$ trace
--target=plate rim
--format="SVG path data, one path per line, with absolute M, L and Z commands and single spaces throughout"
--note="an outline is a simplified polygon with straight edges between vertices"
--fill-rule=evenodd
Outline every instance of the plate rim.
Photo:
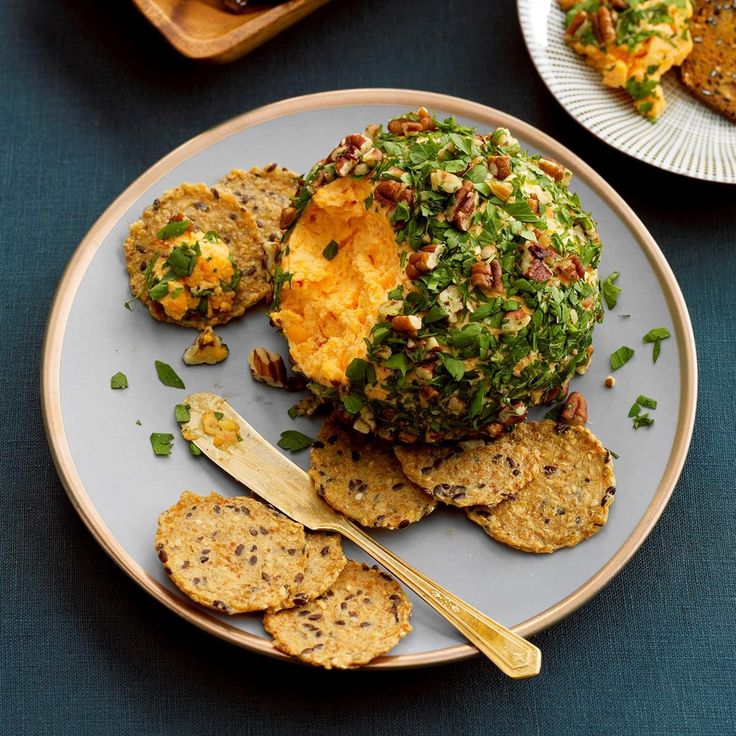
M 227 624 L 170 591 L 141 567 L 112 534 L 92 503 L 77 472 L 65 434 L 61 408 L 60 379 L 61 355 L 68 318 L 76 293 L 90 263 L 104 239 L 134 201 L 176 166 L 213 144 L 247 128 L 296 113 L 359 105 L 404 105 L 409 109 L 420 105 L 479 120 L 494 120 L 488 124 L 508 127 L 538 149 L 554 156 L 587 182 L 627 225 L 655 270 L 673 317 L 673 326 L 680 348 L 680 407 L 675 438 L 664 473 L 651 502 L 624 543 L 597 572 L 564 599 L 512 628 L 518 634 L 526 638 L 560 621 L 594 596 L 624 567 L 646 539 L 668 503 L 684 465 L 693 432 L 697 400 L 697 365 L 694 335 L 684 298 L 671 268 L 648 230 L 619 194 L 583 160 L 541 130 L 502 111 L 458 97 L 427 91 L 393 88 L 358 88 L 314 93 L 273 102 L 237 116 L 186 141 L 153 164 L 122 191 L 93 224 L 73 252 L 57 286 L 45 332 L 41 360 L 41 406 L 46 436 L 56 469 L 70 501 L 89 531 L 118 566 L 156 600 L 198 627 L 238 646 L 283 660 L 294 661 L 291 657 L 275 650 L 269 640 Z M 461 660 L 479 653 L 469 644 L 463 643 L 428 652 L 382 656 L 363 669 L 392 669 L 422 666 Z
M 699 181 L 721 184 L 732 185 L 736 184 L 736 176 L 728 178 L 711 174 L 698 174 L 657 163 L 629 152 L 622 147 L 608 140 L 588 124 L 582 121 L 568 109 L 543 72 L 533 50 L 533 46 L 530 42 L 529 31 L 522 18 L 522 3 L 528 6 L 535 0 L 516 0 L 517 17 L 527 51 L 538 75 L 549 92 L 569 117 L 599 140 L 615 150 L 635 160 L 640 161 L 661 171 Z M 556 4 L 555 0 L 542 0 L 552 6 Z M 602 84 L 600 89 L 606 89 Z M 585 64 L 581 58 L 581 64 Z

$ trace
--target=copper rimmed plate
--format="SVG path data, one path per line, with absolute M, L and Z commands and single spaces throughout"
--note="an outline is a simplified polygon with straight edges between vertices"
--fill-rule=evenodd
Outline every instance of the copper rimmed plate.
M 170 153 L 127 188 L 99 218 L 75 252 L 59 287 L 48 324 L 43 359 L 42 396 L 48 440 L 69 497 L 91 532 L 122 569 L 159 601 L 197 626 L 240 646 L 277 657 L 256 616 L 224 617 L 195 606 L 170 585 L 152 549 L 157 515 L 186 489 L 237 494 L 238 487 L 203 458 L 193 459 L 180 441 L 169 458 L 154 458 L 147 438 L 152 431 L 177 433 L 172 408 L 186 393 L 159 384 L 152 364 L 157 358 L 176 366 L 190 391 L 213 390 L 223 394 L 273 443 L 285 428 L 317 431 L 306 419 L 293 423 L 285 413 L 295 397 L 251 382 L 246 355 L 259 344 L 283 351 L 284 345 L 257 310 L 220 331 L 232 350 L 229 359 L 219 366 L 188 368 L 179 361 L 194 332 L 154 322 L 139 305 L 131 314 L 122 307 L 129 295 L 121 247 L 129 224 L 162 191 L 183 181 L 214 182 L 232 167 L 244 168 L 273 161 L 303 172 L 346 134 L 422 105 L 483 130 L 508 126 L 526 147 L 559 159 L 575 172 L 573 187 L 596 217 L 605 246 L 601 272 L 621 271 L 619 308 L 596 331 L 593 367 L 575 386 L 588 397 L 592 428 L 620 458 L 616 464 L 618 491 L 607 527 L 577 548 L 545 556 L 525 555 L 493 543 L 461 514 L 444 510 L 400 532 L 379 534 L 380 540 L 435 579 L 526 637 L 567 616 L 604 586 L 638 549 L 663 511 L 681 472 L 691 437 L 696 405 L 696 361 L 692 330 L 681 292 L 659 248 L 632 210 L 587 164 L 542 132 L 503 113 L 469 101 L 427 92 L 385 89 L 367 89 L 322 93 L 280 102 L 249 112 L 197 137 Z M 413 632 L 393 652 L 370 666 L 380 668 L 408 667 L 460 659 L 476 652 L 428 608 L 416 603 Z M 659 399 L 654 427 L 634 432 L 627 409 L 640 393 Z M 624 343 L 636 348 L 637 354 L 619 373 L 615 390 L 602 388 L 609 354 Z M 641 336 L 660 325 L 673 332 L 655 366 Z M 130 389 L 111 392 L 109 378 L 119 370 L 128 375 Z

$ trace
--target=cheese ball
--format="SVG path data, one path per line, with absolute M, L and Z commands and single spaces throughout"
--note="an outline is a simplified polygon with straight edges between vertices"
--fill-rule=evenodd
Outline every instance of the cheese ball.
M 286 229 L 277 258 L 271 319 L 287 339 L 292 360 L 317 396 L 334 401 L 356 430 L 408 442 L 491 436 L 526 418 L 528 407 L 560 398 L 573 375 L 588 368 L 593 328 L 602 315 L 597 269 L 601 248 L 594 222 L 567 188 L 571 175 L 560 163 L 524 152 L 506 128 L 482 135 L 449 119 L 441 123 L 422 108 L 382 127 L 370 126 L 364 134 L 351 134 L 310 170 L 282 221 Z

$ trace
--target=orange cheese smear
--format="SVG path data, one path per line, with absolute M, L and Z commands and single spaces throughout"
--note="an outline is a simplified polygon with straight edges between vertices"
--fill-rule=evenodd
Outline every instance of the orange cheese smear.
M 271 315 L 275 324 L 282 329 L 288 341 L 291 355 L 299 368 L 312 380 L 324 385 L 347 385 L 345 371 L 352 359 L 366 357 L 365 339 L 378 319 L 378 307 L 387 301 L 387 292 L 406 280 L 393 230 L 383 210 L 375 206 L 367 211 L 364 203 L 374 188 L 369 181 L 345 178 L 336 180 L 317 191 L 294 227 L 288 242 L 288 254 L 283 257 L 281 266 L 284 271 L 293 274 L 290 285 L 286 283 L 281 294 L 280 309 Z M 337 255 L 330 260 L 322 253 L 333 239 L 338 245 Z

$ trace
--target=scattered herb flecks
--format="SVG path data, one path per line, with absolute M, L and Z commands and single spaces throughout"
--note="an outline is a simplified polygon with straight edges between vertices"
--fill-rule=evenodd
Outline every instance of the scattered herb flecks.
M 175 420 L 180 424 L 187 423 L 190 419 L 190 407 L 185 404 L 177 404 L 175 407 Z
M 290 452 L 297 452 L 305 449 L 311 446 L 314 441 L 313 439 L 296 430 L 288 430 L 281 433 L 281 436 L 277 443 L 279 447 Z
M 338 253 L 339 246 L 335 240 L 331 240 L 325 247 L 322 252 L 323 257 L 324 257 L 328 260 L 333 260 Z
M 189 450 L 192 456 L 197 457 L 201 456 L 202 452 L 197 445 L 190 441 L 189 444 Z
M 122 372 L 118 372 L 111 377 L 111 389 L 127 389 L 129 386 L 127 378 Z
M 155 433 L 155 432 L 150 435 L 150 441 L 154 454 L 158 456 L 167 456 L 171 454 L 171 449 L 173 444 L 174 438 L 173 434 L 169 433 Z
M 159 379 L 165 386 L 184 389 L 185 385 L 181 379 L 171 366 L 156 359 L 155 364 L 156 371 Z
M 632 358 L 635 353 L 635 350 L 627 346 L 622 346 L 613 353 L 610 357 L 610 366 L 613 371 L 620 369 L 624 365 Z

